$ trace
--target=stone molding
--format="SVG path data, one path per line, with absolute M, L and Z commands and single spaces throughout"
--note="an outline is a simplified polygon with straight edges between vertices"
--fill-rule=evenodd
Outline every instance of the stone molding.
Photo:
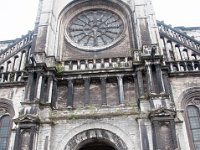
M 125 140 L 123 141 L 127 148 L 121 150 L 131 150 L 136 149 L 133 147 L 135 147 L 133 142 L 130 138 L 130 134 L 129 136 L 128 133 L 126 133 L 118 127 L 115 126 L 107 123 L 103 123 L 89 122 L 91 123 L 84 124 L 71 130 L 71 132 L 69 132 L 63 136 L 62 141 L 60 141 L 56 147 L 59 148 L 56 150 L 64 150 L 62 149 L 69 150 L 67 149 L 66 149 L 66 145 L 69 143 L 72 138 L 82 132 L 89 130 L 94 130 L 98 129 L 110 132 L 111 133 L 115 133 L 115 135 L 119 137 L 119 138 Z M 117 149 L 120 150 L 122 149 Z

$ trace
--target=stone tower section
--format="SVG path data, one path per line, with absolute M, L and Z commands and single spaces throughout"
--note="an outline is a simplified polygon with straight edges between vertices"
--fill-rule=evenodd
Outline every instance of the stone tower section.
M 41 0 L 38 11 L 38 16 L 36 21 L 37 35 L 35 41 L 35 45 L 33 49 L 34 53 L 38 53 L 39 57 L 36 59 L 38 62 L 42 61 L 46 57 L 54 57 L 55 59 L 60 61 L 72 59 L 81 59 L 81 57 L 87 58 L 96 57 L 105 57 L 108 53 L 108 51 L 103 52 L 108 49 L 110 55 L 115 56 L 130 56 L 134 54 L 137 55 L 135 51 L 141 49 L 145 45 L 158 44 L 158 39 L 159 35 L 153 10 L 150 0 L 137 0 L 133 1 L 129 0 L 111 1 L 75 1 L 65 1 Z M 81 34 L 77 31 L 72 31 L 75 27 L 77 17 L 85 18 L 80 14 L 83 12 L 89 15 L 94 9 L 99 10 L 97 16 L 97 24 L 102 23 L 97 29 L 96 41 L 97 46 L 90 46 L 94 42 L 92 38 L 88 39 L 95 32 L 91 25 L 95 26 L 95 20 L 92 21 L 86 18 L 85 19 L 86 23 L 82 22 L 84 33 Z M 118 19 L 115 25 L 120 27 L 114 32 L 114 23 L 110 25 L 109 30 L 105 28 L 106 24 L 113 19 Z M 108 16 L 113 14 L 107 22 L 103 23 L 106 18 L 100 18 L 104 14 Z M 109 35 L 104 35 L 106 29 L 109 32 L 113 29 L 113 32 L 109 33 L 105 33 Z M 83 37 L 85 32 L 89 36 Z M 136 55 L 134 59 L 139 59 Z M 78 33 L 81 35 L 72 35 Z M 90 26 L 86 26 L 88 22 Z M 87 54 L 82 51 L 87 51 Z M 84 44 L 86 46 L 79 46 Z M 84 38 L 80 42 L 81 38 Z
M 34 143 L 29 148 L 45 149 L 74 150 L 98 149 L 119 150 L 131 150 L 160 148 L 161 150 L 165 146 L 164 141 L 170 147 L 176 148 L 176 140 L 172 141 L 168 139 L 176 139 L 176 134 L 171 134 L 174 130 L 174 112 L 169 108 L 171 101 L 168 91 L 170 91 L 163 81 L 168 78 L 164 76 L 165 69 L 163 67 L 162 50 L 159 44 L 159 34 L 151 2 L 150 0 L 73 0 L 40 0 L 33 41 L 30 54 L 30 61 L 28 66 L 27 64 L 28 79 L 25 91 L 24 109 L 31 108 L 32 112 L 27 113 L 26 118 L 16 120 L 18 126 L 18 133 L 26 127 L 26 121 L 29 125 L 30 140 Z M 20 140 L 20 134 L 15 141 L 15 147 L 17 150 Z M 162 135 L 155 134 L 164 127 Z M 168 136 L 165 141 L 159 139 L 163 136 Z M 29 117 L 29 113 L 33 115 Z M 164 114 L 161 118 L 160 114 Z
M 171 55 L 170 50 L 166 48 L 161 39 L 167 39 L 160 36 L 156 20 L 150 0 L 39 0 L 38 15 L 36 21 L 35 30 L 20 42 L 26 49 L 12 59 L 14 60 L 5 63 L 5 67 L 12 69 L 12 64 L 17 62 L 22 66 L 20 71 L 13 75 L 9 73 L 5 73 L 2 80 L 8 79 L 14 81 L 17 86 L 22 86 L 23 93 L 17 103 L 17 109 L 19 113 L 14 117 L 15 127 L 15 132 L 12 133 L 13 140 L 12 141 L 15 150 L 27 149 L 32 150 L 89 150 L 93 149 L 118 150 L 150 150 L 157 149 L 168 150 L 177 148 L 177 141 L 175 129 L 175 121 L 176 113 L 168 74 L 169 72 L 168 59 Z
M 19 39 L 0 42 L 1 51 L 0 56 L 0 149 L 9 150 L 105 150 L 173 150 L 177 149 L 186 150 L 190 149 L 198 150 L 200 138 L 200 123 L 199 119 L 200 113 L 200 78 L 200 42 L 178 30 L 156 20 L 150 0 L 40 0 L 36 22 L 35 29 Z

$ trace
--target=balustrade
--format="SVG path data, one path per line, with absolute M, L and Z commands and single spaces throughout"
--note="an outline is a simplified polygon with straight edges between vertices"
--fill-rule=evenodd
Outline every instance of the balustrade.
M 4 50 L 0 53 L 0 61 L 4 60 L 5 59 L 11 55 L 15 52 L 19 50 L 26 45 L 32 41 L 33 37 L 33 32 L 30 33 L 23 37 L 15 43 Z
M 190 60 L 192 61 L 185 61 L 169 62 L 165 63 L 170 66 L 170 71 L 173 72 L 192 72 L 190 71 L 195 72 L 200 71 L 200 62 L 198 61 L 194 61 Z
M 91 70 L 106 69 L 123 68 L 131 68 L 132 66 L 132 62 L 131 58 L 123 57 L 119 58 L 105 58 L 101 59 L 83 60 L 72 60 L 66 61 L 62 63 L 63 66 L 65 71 L 78 71 Z
M 198 56 L 199 54 L 194 51 L 193 50 L 186 47 L 174 41 L 170 40 L 169 41 L 166 37 L 162 37 L 161 40 L 163 41 L 163 45 L 162 43 L 164 54 L 166 55 L 165 57 L 165 61 L 178 61 L 195 60 L 199 60 L 199 56 Z
M 21 77 L 22 78 L 24 73 L 22 72 L 1 72 L 0 75 L 0 83 L 5 83 L 16 82 L 20 82 L 21 81 Z
M 161 35 L 171 38 L 177 42 L 184 45 L 184 46 L 197 51 L 200 53 L 200 42 L 188 36 L 187 35 L 180 32 L 167 25 L 165 25 L 165 24 L 158 21 L 158 23 L 157 21 L 159 31 Z
M 170 69 L 171 72 L 199 72 L 200 70 L 200 61 L 199 63 L 200 57 L 199 58 L 200 50 L 200 42 L 195 40 L 188 36 L 160 22 L 158 22 L 158 26 L 160 33 L 162 42 L 162 46 L 163 50 L 166 55 L 166 65 L 168 65 Z

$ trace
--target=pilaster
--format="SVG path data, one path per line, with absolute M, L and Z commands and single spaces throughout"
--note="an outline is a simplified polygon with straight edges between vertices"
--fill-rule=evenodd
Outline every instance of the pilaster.
M 107 101 L 106 92 L 106 77 L 102 77 L 100 78 L 101 82 L 101 95 L 102 101 L 102 105 L 107 105 Z
M 124 100 L 124 94 L 123 81 L 123 76 L 121 75 L 119 75 L 117 76 L 118 86 L 119 99 L 119 103 L 122 105 L 124 105 L 125 101 L 124 102 L 125 98 Z
M 67 88 L 68 86 L 67 95 L 67 107 L 73 107 L 73 103 L 74 91 L 73 83 L 73 79 L 69 78 L 71 79 L 68 79 L 68 84 Z

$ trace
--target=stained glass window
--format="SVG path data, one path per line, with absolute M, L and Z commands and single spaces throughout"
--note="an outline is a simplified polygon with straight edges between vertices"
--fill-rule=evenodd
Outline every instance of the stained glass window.
M 199 109 L 195 106 L 191 106 L 193 105 L 187 107 L 187 112 L 190 125 L 192 135 L 193 139 L 194 147 L 195 145 L 195 150 L 200 150 L 200 120 Z
M 0 123 L 0 150 L 6 150 L 8 145 L 8 139 L 10 132 L 10 126 L 11 120 L 10 116 L 6 115 L 2 117 L 1 116 Z

